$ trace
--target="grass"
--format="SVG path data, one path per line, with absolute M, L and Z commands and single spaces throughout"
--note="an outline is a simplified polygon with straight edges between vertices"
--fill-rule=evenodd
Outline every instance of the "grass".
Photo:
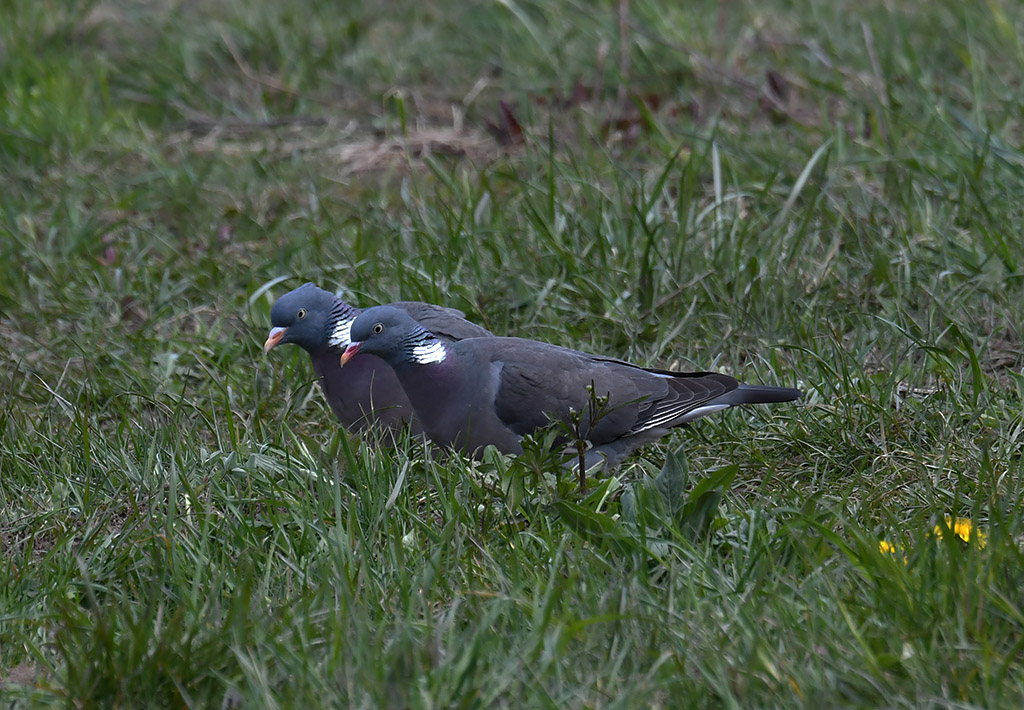
M 119 0 L 12 0 L 0 9 L 0 397 L 0 692 L 5 707 L 938 707 L 1018 707 L 1024 699 L 1020 331 L 1024 325 L 1022 14 L 1016 3 L 674 3 L 632 0 L 624 34 L 612 2 L 300 2 L 132 3 Z M 344 436 L 320 397 L 302 352 L 261 353 L 272 298 L 308 279 L 362 304 L 417 298 L 459 307 L 488 328 L 663 366 L 723 369 L 746 380 L 801 386 L 804 402 L 708 418 L 642 453 L 582 496 L 535 459 L 462 462 L 407 442 L 394 451 Z M 932 532 L 949 515 L 968 518 L 986 535 L 984 547 Z

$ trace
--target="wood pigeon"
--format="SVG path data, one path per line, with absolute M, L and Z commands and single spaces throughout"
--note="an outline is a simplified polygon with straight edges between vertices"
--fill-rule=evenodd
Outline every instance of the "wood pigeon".
M 783 402 L 798 399 L 803 393 L 791 388 L 742 384 L 728 375 L 705 372 L 683 373 L 639 367 L 630 363 L 531 340 L 504 337 L 474 338 L 451 342 L 441 340 L 399 308 L 382 306 L 366 309 L 351 325 L 351 341 L 340 360 L 344 367 L 369 353 L 381 358 L 393 368 L 426 434 L 439 446 L 450 446 L 478 456 L 489 443 L 505 454 L 521 454 L 523 437 L 554 421 L 567 421 L 572 411 L 582 413 L 581 432 L 591 446 L 584 466 L 588 469 L 602 462 L 609 469 L 619 464 L 633 449 L 664 436 L 670 429 L 734 405 Z M 593 417 L 590 409 L 602 398 L 608 398 Z
M 350 343 L 349 330 L 360 311 L 333 294 L 309 282 L 278 298 L 271 310 L 272 328 L 264 346 L 265 353 L 283 343 L 295 343 L 308 352 L 329 405 L 344 427 L 351 431 L 359 431 L 372 424 L 395 431 L 404 423 L 411 423 L 413 432 L 419 434 L 422 430 L 414 421 L 412 408 L 392 369 L 372 353 L 353 357 L 343 371 L 338 360 Z M 481 338 L 492 336 L 489 331 L 467 320 L 461 311 L 420 302 L 398 302 L 389 305 L 404 313 L 441 341 L 454 341 L 470 337 Z

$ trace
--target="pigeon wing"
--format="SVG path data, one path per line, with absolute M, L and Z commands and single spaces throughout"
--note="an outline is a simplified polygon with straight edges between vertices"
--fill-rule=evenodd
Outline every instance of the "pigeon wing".
M 464 313 L 457 309 L 419 302 L 397 302 L 392 305 L 403 310 L 421 325 L 429 331 L 440 338 L 451 341 L 456 341 L 472 338 L 494 336 L 490 331 L 466 319 Z
M 651 371 L 650 375 L 664 381 L 667 391 L 664 396 L 650 399 L 651 405 L 641 411 L 629 434 L 636 434 L 655 428 L 676 426 L 685 415 L 702 406 L 715 403 L 717 399 L 737 388 L 739 383 L 732 377 L 716 373 L 677 373 L 665 374 Z
M 606 363 L 579 352 L 538 342 L 515 339 L 502 339 L 492 348 L 491 362 L 500 368 L 494 403 L 496 414 L 512 431 L 521 436 L 530 433 L 554 420 L 566 420 L 571 411 L 589 411 L 591 402 L 590 385 L 597 397 L 607 397 L 610 403 L 601 413 L 595 426 L 585 423 L 588 438 L 598 439 L 615 438 L 629 431 L 649 395 L 638 387 L 626 369 L 611 367 Z
M 660 370 L 649 370 L 626 362 L 593 356 L 547 344 L 515 339 L 502 339 L 493 346 L 491 361 L 501 366 L 495 399 L 496 414 L 511 430 L 520 435 L 528 434 L 554 420 L 565 420 L 572 410 L 589 412 L 592 400 L 588 387 L 593 385 L 593 394 L 608 401 L 599 409 L 595 422 L 585 421 L 584 430 L 588 439 L 597 445 L 658 428 L 668 428 L 680 424 L 685 415 L 736 389 L 739 383 L 733 378 L 716 373 L 676 373 Z

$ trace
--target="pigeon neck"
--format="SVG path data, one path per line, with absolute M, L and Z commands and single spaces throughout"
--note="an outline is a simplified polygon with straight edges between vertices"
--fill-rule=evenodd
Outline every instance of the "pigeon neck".
M 347 348 L 351 341 L 350 335 L 352 323 L 358 315 L 359 311 L 340 299 L 336 299 L 331 308 L 326 327 L 326 341 L 328 349 L 339 354 Z
M 448 353 L 444 343 L 431 333 L 423 328 L 419 327 L 402 340 L 403 361 L 415 366 L 433 365 L 442 363 L 447 359 Z

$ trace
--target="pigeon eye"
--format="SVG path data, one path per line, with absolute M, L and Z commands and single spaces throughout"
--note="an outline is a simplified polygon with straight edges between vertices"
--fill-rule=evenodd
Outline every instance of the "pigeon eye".
M 373 325 L 372 330 L 374 334 L 379 334 L 383 332 L 384 328 L 382 323 L 378 322 Z
M 297 313 L 297 318 L 299 319 L 303 319 L 307 316 L 307 312 L 305 308 L 300 308 Z

